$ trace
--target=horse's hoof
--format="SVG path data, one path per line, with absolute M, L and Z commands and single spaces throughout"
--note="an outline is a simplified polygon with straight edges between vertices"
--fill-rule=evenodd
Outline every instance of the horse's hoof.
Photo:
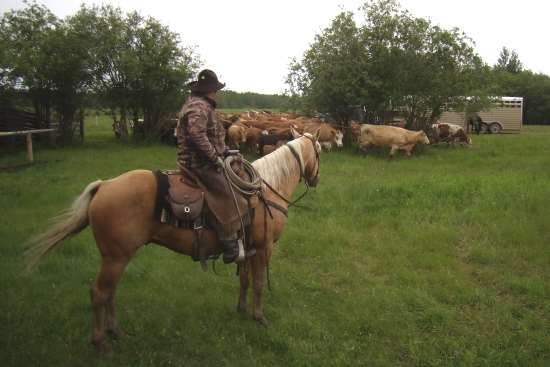
M 236 309 L 238 313 L 247 313 L 247 309 L 246 305 L 244 305 L 238 304 Z
M 256 320 L 257 325 L 262 327 L 267 328 L 270 326 L 270 322 L 263 316 L 259 316 L 261 317 L 254 317 L 255 322 Z
M 107 357 L 112 356 L 113 352 L 112 347 L 108 344 L 103 341 L 101 342 L 92 342 L 95 351 L 97 356 L 102 357 Z
M 111 328 L 107 330 L 108 334 L 112 339 L 117 340 L 127 337 L 128 335 L 122 328 L 118 327 L 114 328 Z

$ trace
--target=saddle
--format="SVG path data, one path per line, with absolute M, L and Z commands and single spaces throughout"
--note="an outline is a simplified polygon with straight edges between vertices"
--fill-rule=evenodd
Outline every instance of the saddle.
M 179 220 L 188 222 L 190 221 L 194 221 L 200 216 L 203 211 L 205 196 L 204 190 L 199 186 L 197 184 L 195 180 L 187 174 L 174 171 L 171 171 L 166 173 L 168 180 L 168 191 L 165 197 L 166 202 L 170 205 L 172 212 Z
M 203 231 L 209 221 L 206 219 L 214 216 L 220 225 L 232 225 L 236 232 L 240 227 L 241 223 L 245 223 L 245 232 L 249 231 L 247 221 L 241 222 L 239 217 L 234 215 L 235 207 L 234 202 L 228 203 L 220 200 L 220 193 L 213 190 L 209 190 L 205 183 L 199 180 L 192 172 L 183 170 L 173 171 L 155 171 L 157 182 L 157 200 L 155 210 L 155 218 L 161 222 L 181 228 L 193 229 L 195 234 L 192 259 L 201 262 L 202 270 L 207 271 L 206 259 L 206 245 L 203 241 Z M 257 198 L 245 198 L 239 195 L 236 199 L 240 214 L 253 216 L 253 208 L 257 206 Z

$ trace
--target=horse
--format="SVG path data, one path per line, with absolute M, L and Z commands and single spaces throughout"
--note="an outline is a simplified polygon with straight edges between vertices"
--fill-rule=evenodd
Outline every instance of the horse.
M 75 200 L 70 208 L 57 218 L 52 227 L 32 239 L 27 254 L 27 269 L 31 270 L 49 252 L 64 240 L 90 226 L 101 257 L 100 271 L 90 287 L 92 310 L 92 344 L 99 353 L 109 350 L 106 340 L 107 335 L 116 338 L 125 335 L 115 316 L 115 292 L 124 270 L 139 248 L 149 243 L 160 245 L 181 254 L 192 256 L 194 235 L 193 229 L 183 229 L 155 221 L 153 214 L 157 192 L 157 182 L 153 172 L 146 170 L 133 170 L 108 180 L 98 180 L 89 184 Z M 286 222 L 291 196 L 302 179 L 306 185 L 314 187 L 318 184 L 321 146 L 318 142 L 319 133 L 301 135 L 293 130 L 294 140 L 276 151 L 251 163 L 262 179 L 263 200 L 260 200 L 252 221 L 252 244 L 257 253 L 239 265 L 240 288 L 237 311 L 246 313 L 250 274 L 253 281 L 253 304 L 252 317 L 259 324 L 267 327 L 269 323 L 263 312 L 262 294 L 266 269 L 271 257 L 274 244 L 279 240 Z M 214 230 L 204 230 L 204 236 L 207 240 L 207 256 L 223 253 L 222 246 Z

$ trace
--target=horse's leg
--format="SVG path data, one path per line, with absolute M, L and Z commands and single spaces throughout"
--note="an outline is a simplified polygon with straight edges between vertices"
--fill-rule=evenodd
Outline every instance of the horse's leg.
M 124 270 L 129 260 L 125 260 L 123 265 L 118 275 L 115 283 L 114 283 L 112 291 L 107 301 L 106 308 L 106 322 L 107 332 L 115 339 L 121 338 L 127 334 L 124 331 L 120 326 L 116 317 L 115 300 L 116 288 Z
M 249 283 L 249 271 L 250 263 L 245 263 L 247 264 L 239 265 L 240 287 L 239 302 L 238 300 L 237 310 L 238 312 L 247 313 L 247 295 Z
M 92 329 L 92 343 L 98 352 L 105 352 L 105 341 L 106 327 L 113 326 L 111 316 L 114 316 L 114 296 L 117 284 L 128 261 L 128 259 L 124 257 L 115 259 L 111 258 L 103 258 L 100 271 L 91 288 L 91 300 L 93 312 Z
M 262 291 L 263 291 L 266 272 L 267 260 L 266 255 L 265 248 L 261 249 L 258 249 L 255 256 L 251 258 L 251 261 L 254 286 L 254 302 L 253 317 L 256 322 L 261 325 L 267 327 L 269 324 L 263 313 Z

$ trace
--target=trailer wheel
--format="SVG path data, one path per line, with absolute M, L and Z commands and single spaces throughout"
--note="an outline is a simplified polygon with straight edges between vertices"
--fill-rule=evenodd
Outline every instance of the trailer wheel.
M 501 132 L 502 131 L 502 127 L 500 123 L 496 122 L 489 124 L 489 129 L 490 133 L 495 134 L 497 134 Z
M 483 134 L 487 134 L 489 131 L 489 125 L 485 124 L 487 123 L 482 122 L 480 126 L 480 133 Z

